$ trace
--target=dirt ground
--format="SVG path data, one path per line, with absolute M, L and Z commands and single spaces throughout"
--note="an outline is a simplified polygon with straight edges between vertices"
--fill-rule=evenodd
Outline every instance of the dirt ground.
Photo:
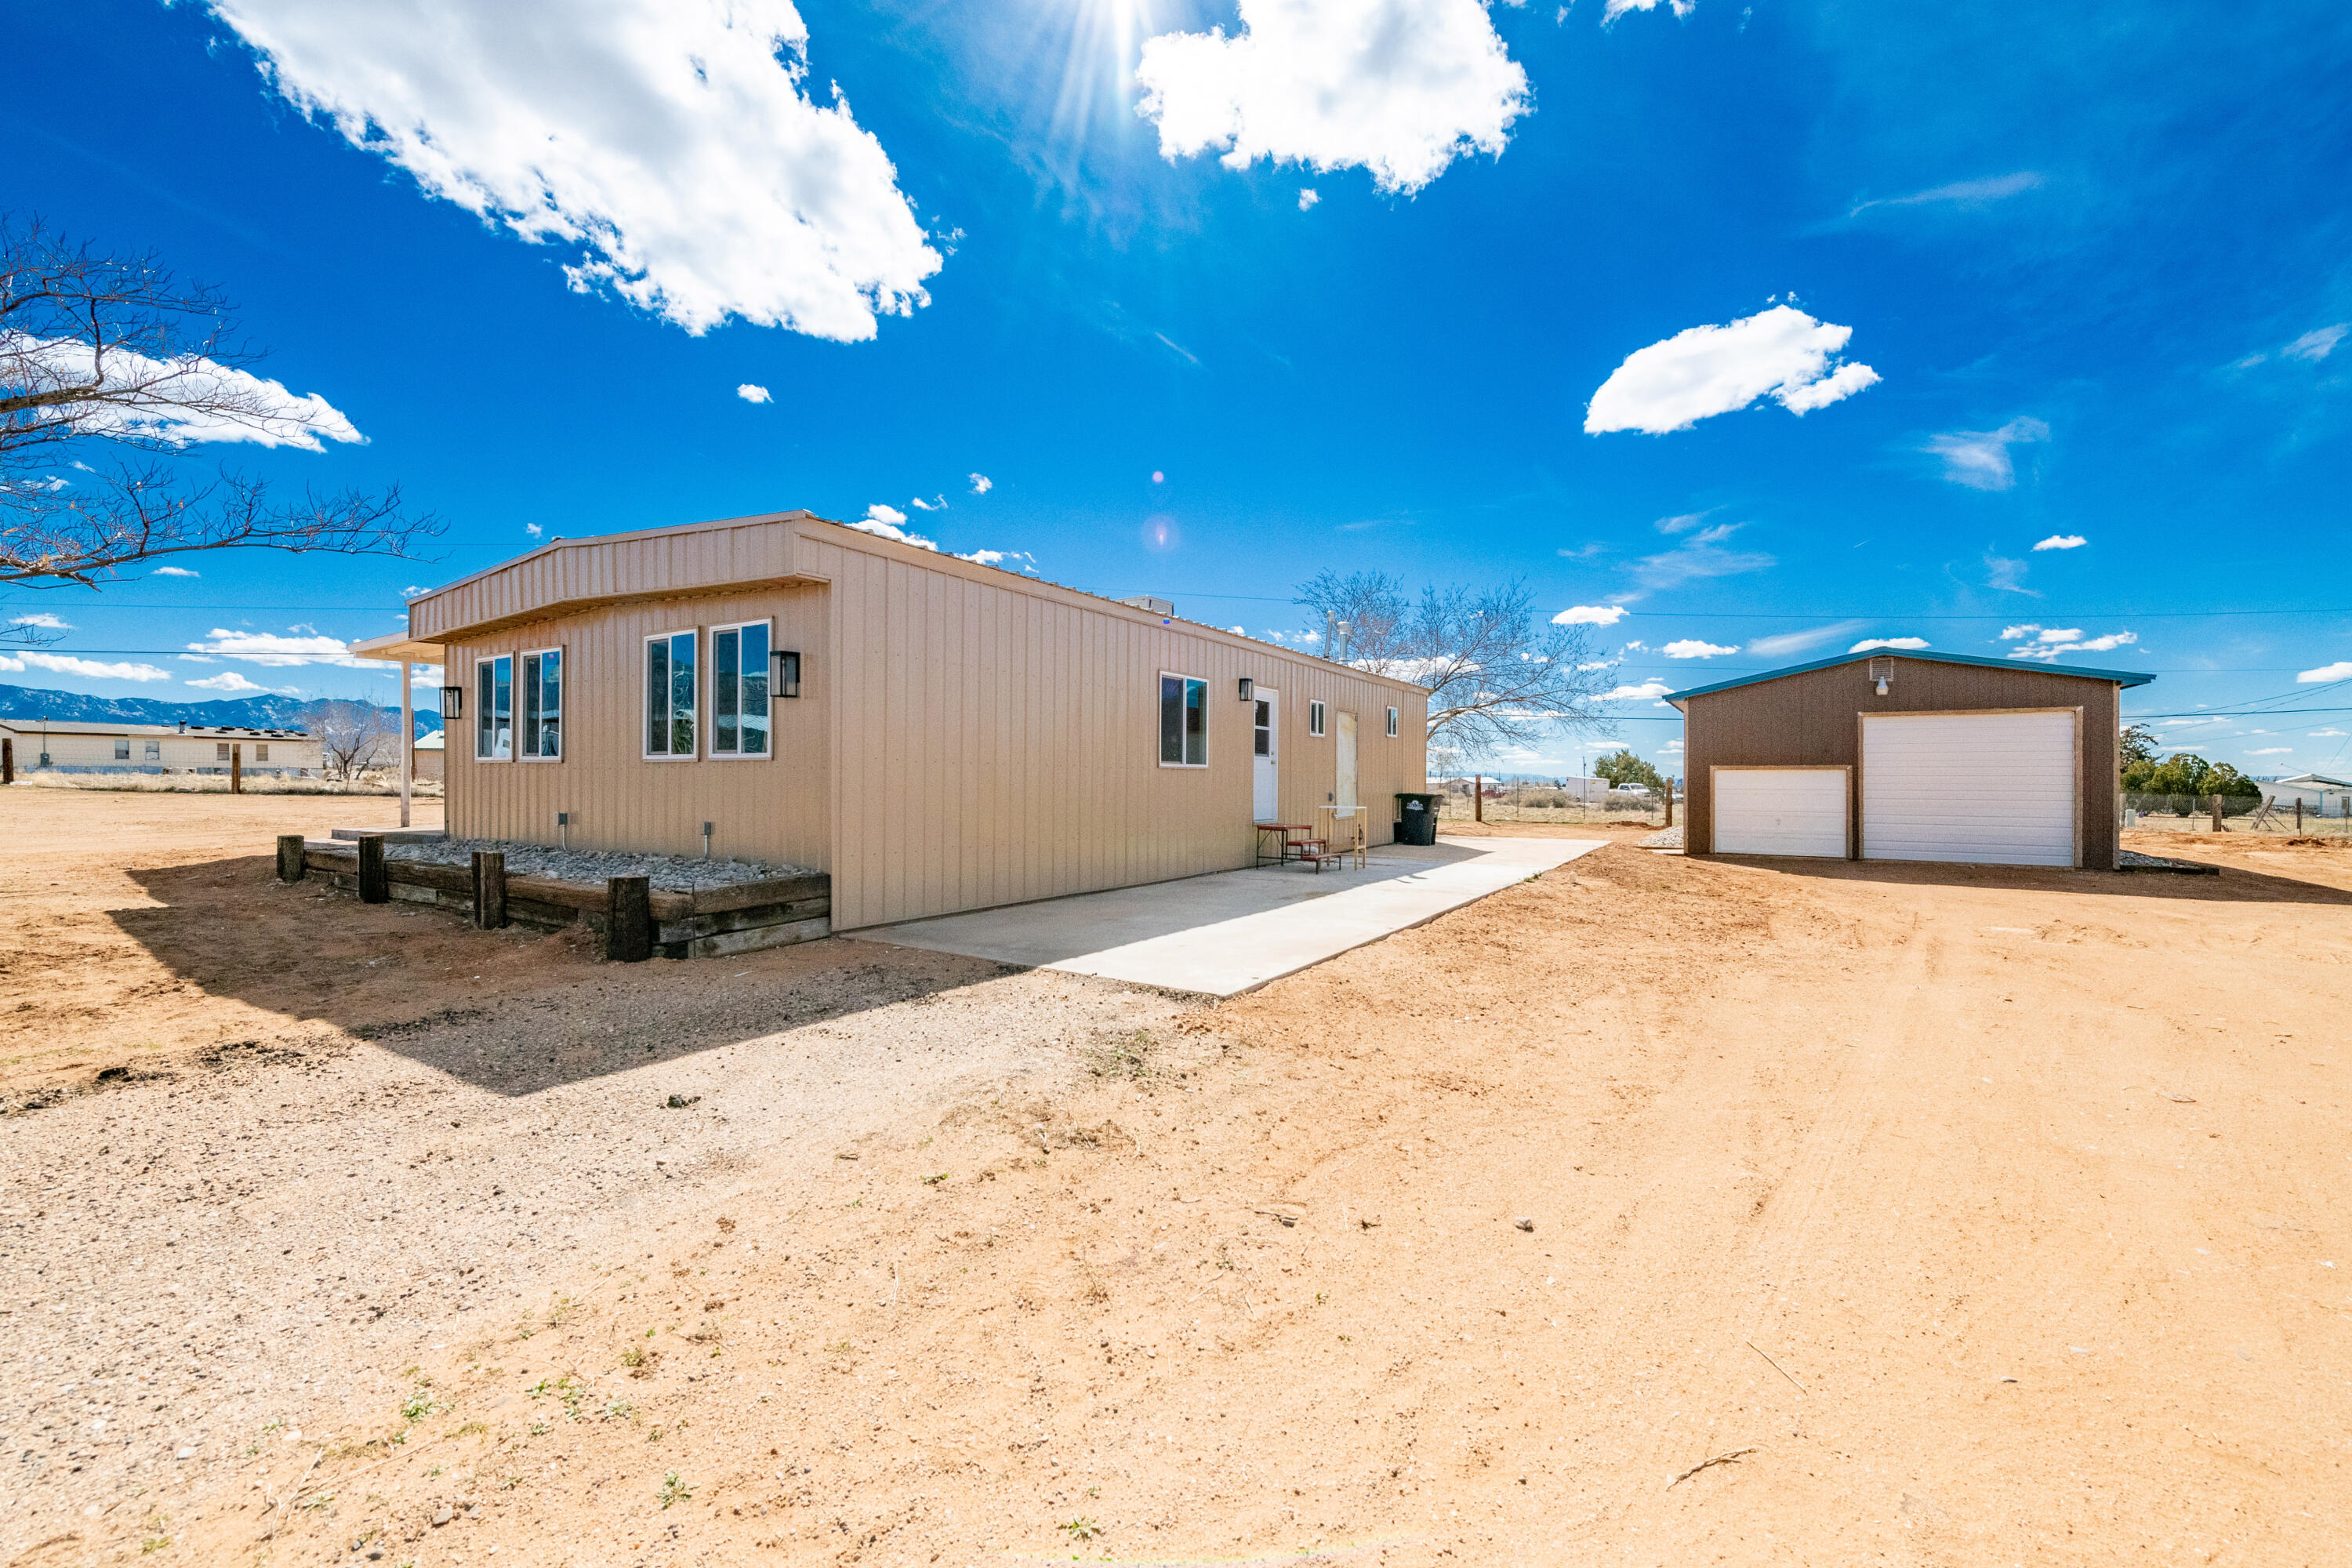
M 1 1428 L 17 1480 L 0 1491 L 0 1562 L 733 1563 L 2337 1563 L 2350 1530 L 2352 1242 L 2343 1017 L 2352 987 L 2352 853 L 2212 841 L 2132 845 L 2221 863 L 2219 878 L 1684 859 L 1618 844 L 1458 912 L 1221 1005 L 843 940 L 721 963 L 610 966 L 563 939 L 494 934 L 271 884 L 266 850 L 287 812 L 71 815 L 10 791 L 1 890 L 15 931 L 0 994 L 13 1111 L 0 1119 Z

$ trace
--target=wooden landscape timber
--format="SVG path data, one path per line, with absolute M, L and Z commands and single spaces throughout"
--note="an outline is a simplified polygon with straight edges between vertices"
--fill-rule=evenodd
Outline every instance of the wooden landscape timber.
M 688 892 L 653 889 L 646 897 L 652 923 L 650 955 L 677 959 L 719 957 L 821 938 L 831 933 L 831 879 L 823 872 Z M 504 874 L 501 866 L 505 922 L 547 931 L 579 925 L 601 934 L 607 932 L 610 893 L 607 884 Z M 476 868 L 385 857 L 383 865 L 390 900 L 428 905 L 476 918 Z M 302 843 L 301 864 L 307 872 L 322 873 L 339 891 L 359 891 L 362 846 L 348 841 L 310 839 Z

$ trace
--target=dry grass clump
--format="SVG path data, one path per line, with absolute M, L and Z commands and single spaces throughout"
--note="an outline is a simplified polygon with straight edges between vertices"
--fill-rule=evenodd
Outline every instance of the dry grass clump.
M 19 775 L 16 786 L 71 790 L 145 793 L 228 794 L 231 781 L 226 773 L 66 773 L 46 770 Z M 247 773 L 242 782 L 242 794 L 254 795 L 386 796 L 399 794 L 397 778 L 372 774 L 350 780 Z M 413 798 L 442 799 L 443 781 L 418 781 L 412 783 Z

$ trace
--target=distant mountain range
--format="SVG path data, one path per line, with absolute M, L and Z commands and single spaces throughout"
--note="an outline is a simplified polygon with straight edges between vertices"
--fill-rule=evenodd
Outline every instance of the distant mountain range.
M 266 728 L 299 728 L 309 701 L 274 694 L 195 702 L 179 702 L 141 698 L 113 699 L 0 684 L 0 719 L 106 723 L 173 724 Z M 441 728 L 436 712 L 416 712 L 416 732 L 420 737 Z M 385 712 L 397 723 L 398 707 L 386 706 Z

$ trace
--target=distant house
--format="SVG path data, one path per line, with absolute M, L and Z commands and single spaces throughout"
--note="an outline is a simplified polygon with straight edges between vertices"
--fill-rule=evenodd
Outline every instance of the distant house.
M 415 740 L 413 748 L 413 779 L 419 781 L 439 781 L 445 778 L 445 731 L 435 731 Z
M 837 524 L 801 511 L 562 542 L 410 600 L 408 634 L 353 645 L 360 656 L 445 666 L 446 819 L 452 836 L 649 852 L 729 855 L 829 873 L 834 928 L 842 930 L 1251 866 L 1261 820 L 1314 826 L 1321 809 L 1366 813 L 1371 844 L 1391 842 L 1396 794 L 1426 788 L 1425 689 L 1178 616 L 1162 601 L 1114 601 Z
M 244 773 L 310 776 L 321 771 L 320 743 L 302 730 L 226 726 L 155 725 L 12 719 L 0 721 L 0 733 L 11 741 L 18 771 L 50 770 L 64 773 L 229 773 L 233 755 Z
M 2261 782 L 2263 798 L 2290 812 L 2299 800 L 2306 814 L 2326 816 L 2352 816 L 2352 781 L 2310 773 Z

